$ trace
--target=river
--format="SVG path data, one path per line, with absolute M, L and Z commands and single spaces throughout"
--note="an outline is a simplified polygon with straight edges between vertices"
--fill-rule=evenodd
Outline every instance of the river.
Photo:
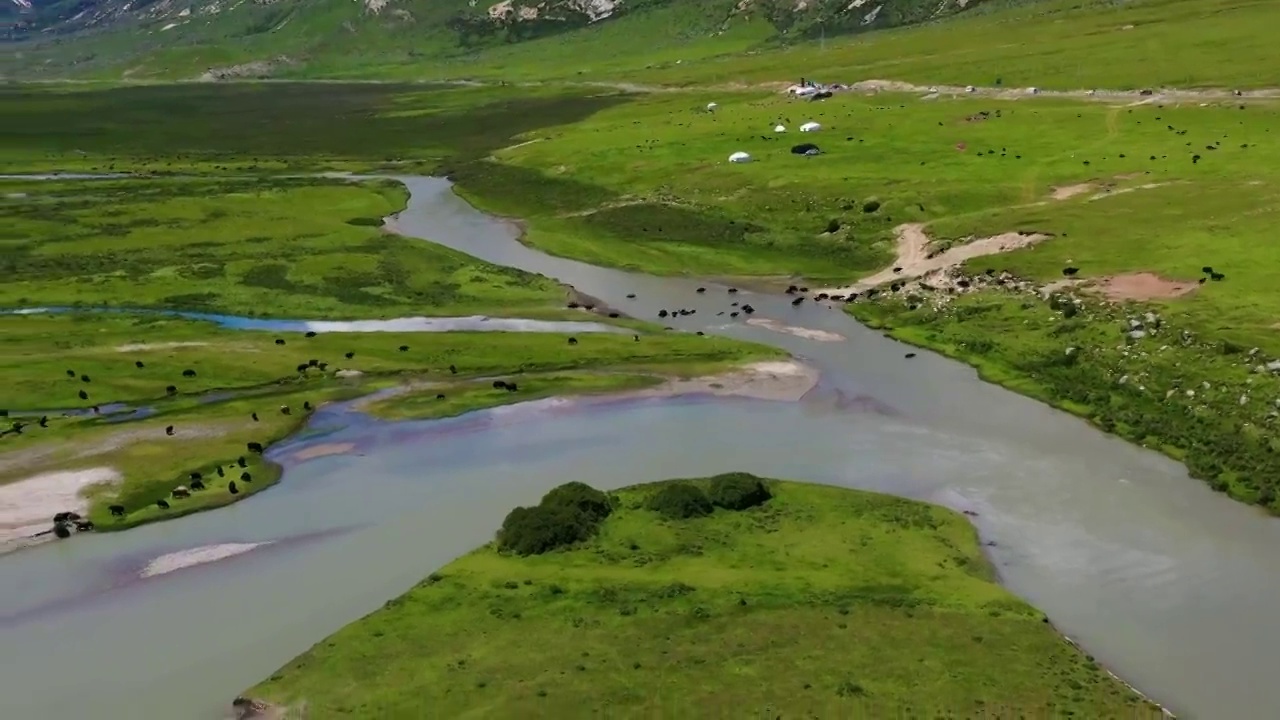
M 270 452 L 287 466 L 279 486 L 227 508 L 115 534 L 89 535 L 0 558 L 0 717 L 55 717 L 91 711 L 96 718 L 221 718 L 230 699 L 330 632 L 376 608 L 449 560 L 490 538 L 507 510 L 570 478 L 609 488 L 654 479 L 735 470 L 884 491 L 971 510 L 1007 586 L 1039 607 L 1098 659 L 1184 717 L 1265 717 L 1271 710 L 1272 655 L 1280 640 L 1271 605 L 1280 591 L 1280 523 L 1212 492 L 1169 459 L 1102 434 L 1075 418 L 977 379 L 973 369 L 927 352 L 904 360 L 908 348 L 861 326 L 837 309 L 744 290 L 734 296 L 713 283 L 635 275 L 547 256 L 517 243 L 514 225 L 471 209 L 441 179 L 408 177 L 411 199 L 393 227 L 494 262 L 548 275 L 639 318 L 655 318 L 659 309 L 696 308 L 698 313 L 666 321 L 678 328 L 765 342 L 787 349 L 823 371 L 822 385 L 802 403 L 708 398 L 540 401 L 429 422 L 383 423 L 334 407 L 318 412 L 307 431 Z M 156 575 L 160 556 L 201 547 L 222 560 Z M 751 303 L 772 328 L 715 315 L 734 301 Z M 353 445 L 350 452 L 297 462 L 294 455 L 311 444 Z M 853 411 L 833 397 L 869 396 L 891 411 Z

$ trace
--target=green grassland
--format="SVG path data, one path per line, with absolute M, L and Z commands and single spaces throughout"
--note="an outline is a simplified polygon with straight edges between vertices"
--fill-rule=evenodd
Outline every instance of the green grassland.
M 775 94 L 722 92 L 693 96 L 670 93 L 648 95 L 575 124 L 526 134 L 526 143 L 495 153 L 499 161 L 465 164 L 455 173 L 462 193 L 485 208 L 530 220 L 526 241 L 544 250 L 597 263 L 656 272 L 708 275 L 803 275 L 813 282 L 846 280 L 889 263 L 893 250 L 893 227 L 904 222 L 925 222 L 943 241 L 1019 228 L 1070 233 L 1073 244 L 1116 249 L 1113 233 L 1133 223 L 1143 239 L 1126 246 L 1119 259 L 1137 260 L 1160 245 L 1208 243 L 1203 229 L 1237 221 L 1240 246 L 1251 246 L 1270 224 L 1268 200 L 1277 157 L 1269 136 L 1278 112 L 1270 105 L 1115 106 L 1066 100 L 920 99 L 906 95 L 840 96 L 822 103 L 789 100 Z M 1134 191 L 1096 202 L 1045 203 L 1054 187 L 1085 182 L 1125 189 L 1156 183 L 1174 184 L 1158 191 Z M 824 153 L 816 158 L 790 154 L 791 145 L 813 141 Z M 736 165 L 726 161 L 738 149 L 752 153 L 756 162 Z M 811 119 L 824 125 L 820 132 L 800 134 L 797 126 Z M 1204 253 L 1221 259 L 1232 247 L 1218 244 Z M 1184 200 L 1197 196 L 1225 201 L 1219 205 Z M 720 105 L 713 114 L 702 106 L 713 99 Z M 788 126 L 788 133 L 773 133 L 776 122 Z
M 547 278 L 485 264 L 441 246 L 381 232 L 381 219 L 403 208 L 406 192 L 397 182 L 361 183 L 313 179 L 126 179 L 69 182 L 0 181 L 0 209 L 10 221 L 5 229 L 0 306 L 81 305 L 168 309 L 282 317 L 346 319 L 445 314 L 562 315 L 564 292 Z
M 410 172 L 437 167 L 445 159 L 482 157 L 510 143 L 510 137 L 541 128 L 573 122 L 625 99 L 620 95 L 591 89 L 490 87 L 380 83 L 352 84 L 246 83 L 123 86 L 0 84 L 0 172 L 143 170 L 154 173 L 266 173 L 380 169 Z
M 275 77 L 411 79 L 478 78 L 513 81 L 625 81 L 672 85 L 776 82 L 809 76 L 838 82 L 883 78 L 926 83 L 1033 85 L 1060 89 L 1186 86 L 1267 87 L 1276 82 L 1264 61 L 1272 43 L 1257 29 L 1276 25 L 1280 10 L 1266 0 L 1139 0 L 1120 4 L 1103 0 L 996 0 L 967 3 L 968 10 L 943 21 L 886 30 L 875 28 L 920 20 L 919 7 L 932 11 L 941 4 L 892 1 L 870 26 L 860 23 L 865 14 L 817 3 L 806 13 L 787 3 L 751 3 L 738 12 L 730 1 L 647 3 L 616 18 L 584 26 L 580 22 L 507 24 L 488 36 L 465 37 L 454 19 L 486 10 L 455 3 L 402 2 L 376 16 L 346 2 L 245 4 L 241 11 L 194 19 L 171 31 L 144 33 L 132 26 L 113 32 L 79 35 L 74 42 L 59 39 L 17 43 L 0 71 L 21 78 L 73 77 L 117 80 L 192 79 L 211 68 L 288 57 L 267 72 Z
M 759 47 L 679 64 L 636 62 L 626 79 L 636 82 L 683 85 L 773 82 L 807 76 L 831 82 L 850 82 L 875 78 L 933 84 L 1029 86 L 1058 89 L 1173 87 L 1275 87 L 1276 79 L 1267 60 L 1270 44 L 1256 29 L 1280 22 L 1280 7 L 1256 0 L 1142 0 L 1120 3 L 1103 0 L 1047 0 L 1043 2 L 996 2 L 944 21 L 816 42 L 811 38 L 779 47 Z
M 970 525 L 957 513 L 927 504 L 871 493 L 791 482 L 768 481 L 773 499 L 743 511 L 718 510 L 706 517 L 671 521 L 646 507 L 662 483 L 629 487 L 613 495 L 614 510 L 587 542 L 544 554 L 518 558 L 487 545 L 451 563 L 384 607 L 322 641 L 245 694 L 280 704 L 306 703 L 308 717 L 406 717 L 429 712 L 456 717 L 587 717 L 604 712 L 613 717 L 649 717 L 678 711 L 704 717 L 751 716 L 953 716 L 1158 717 L 1159 713 L 1059 636 L 1040 613 L 998 586 Z

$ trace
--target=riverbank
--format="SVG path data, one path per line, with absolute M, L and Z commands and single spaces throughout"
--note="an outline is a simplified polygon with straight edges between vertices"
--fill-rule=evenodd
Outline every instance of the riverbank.
M 770 480 L 770 500 L 741 511 L 718 509 L 708 516 L 665 520 L 647 507 L 665 483 L 626 487 L 614 493 L 613 510 L 592 538 L 566 549 L 525 557 L 502 553 L 491 544 L 453 561 L 386 606 L 323 641 L 244 694 L 277 709 L 303 702 L 312 716 L 324 717 L 341 706 L 381 715 L 405 715 L 425 706 L 454 715 L 481 707 L 499 715 L 536 707 L 548 714 L 573 718 L 607 705 L 613 714 L 646 715 L 671 704 L 713 712 L 730 700 L 741 708 L 770 708 L 770 712 L 975 712 L 991 706 L 1074 713 L 1090 717 L 1160 717 L 1160 710 L 1118 682 L 1045 623 L 1042 615 L 995 584 L 973 530 L 961 514 L 922 503 L 858 491 Z M 378 678 L 356 679 L 372 654 L 380 658 Z M 920 666 L 948 669 L 921 690 Z M 686 481 L 706 489 L 716 478 Z

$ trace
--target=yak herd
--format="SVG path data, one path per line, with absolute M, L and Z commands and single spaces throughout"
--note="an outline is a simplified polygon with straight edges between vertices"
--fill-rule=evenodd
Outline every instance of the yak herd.
M 190 499 L 192 495 L 208 489 L 202 472 L 191 471 L 185 484 L 176 485 L 166 495 L 152 501 L 155 507 L 163 511 L 171 510 L 175 502 Z M 227 478 L 229 470 L 238 472 L 236 478 L 227 480 L 226 490 L 231 495 L 239 495 L 254 479 L 248 468 L 249 460 L 242 454 L 235 462 L 225 466 L 220 464 L 214 467 L 217 478 Z M 60 512 L 53 517 L 53 529 L 39 534 L 52 533 L 60 538 L 69 537 L 73 529 L 78 532 L 94 530 L 94 523 L 75 512 Z M 298 373 L 304 375 L 313 368 L 324 372 L 329 364 L 314 358 L 297 366 Z M 130 511 L 124 504 L 108 505 L 109 515 L 122 522 Z M 31 423 L 16 421 L 0 435 L 20 435 Z M 515 393 L 519 390 L 518 383 L 495 379 L 493 388 Z M 263 454 L 266 448 L 262 442 L 251 441 L 246 443 L 248 454 Z M 93 382 L 89 375 L 66 369 L 66 376 L 86 384 Z M 178 433 L 175 425 L 169 424 L 163 428 L 166 437 L 176 437 Z M 172 397 L 178 393 L 177 385 L 166 385 L 164 395 Z M 49 418 L 46 414 L 33 423 L 42 428 L 48 427 Z M 195 369 L 184 369 L 181 374 L 186 379 L 198 377 Z M 282 415 L 291 416 L 293 412 L 289 405 L 280 405 L 279 411 Z M 93 404 L 87 409 L 95 416 L 103 413 L 102 407 Z M 90 400 L 88 390 L 77 389 L 79 400 Z M 309 412 L 315 408 L 311 401 L 303 400 L 302 409 Z M 259 411 L 250 412 L 250 422 L 260 422 Z M 275 338 L 274 345 L 281 346 L 288 344 L 284 338 Z M 146 364 L 141 361 L 134 361 L 135 369 L 146 369 Z M 457 365 L 449 365 L 449 371 L 453 376 L 459 373 Z M 411 346 L 399 345 L 398 352 L 408 352 Z M 348 359 L 355 358 L 355 351 L 348 351 L 343 356 Z M 0 409 L 0 417 L 8 417 L 8 411 Z M 571 337 L 568 344 L 577 345 L 578 339 Z M 304 335 L 309 338 L 317 336 L 313 330 Z M 446 397 L 441 392 L 435 397 L 442 400 Z

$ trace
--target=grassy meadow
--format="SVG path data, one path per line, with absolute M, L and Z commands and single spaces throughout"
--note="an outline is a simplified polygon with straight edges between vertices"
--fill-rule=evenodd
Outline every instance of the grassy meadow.
M 1161 256 L 1165 264 L 1188 258 L 1177 270 L 1197 272 L 1203 264 L 1230 263 L 1229 252 L 1244 253 L 1266 235 L 1277 154 L 1269 138 L 1278 118 L 1276 106 L 1220 102 L 1208 106 L 1110 105 L 1059 99 L 998 100 L 965 98 L 925 100 L 910 95 L 840 95 L 821 103 L 791 100 L 774 93 L 704 92 L 647 95 L 574 124 L 526 134 L 524 143 L 495 153 L 496 161 L 465 164 L 455 171 L 461 192 L 484 208 L 529 219 L 527 242 L 542 249 L 604 265 L 700 275 L 803 276 L 813 283 L 845 281 L 887 265 L 894 255 L 894 226 L 922 222 L 943 242 L 1013 230 L 1055 231 L 1072 237 L 1043 247 L 1066 247 L 1057 260 L 1091 248 L 1089 272 L 1112 271 L 1176 244 L 1179 253 Z M 1103 201 L 1048 202 L 1055 188 L 1084 183 L 1119 191 Z M 791 146 L 814 142 L 824 153 L 816 157 L 794 156 Z M 728 155 L 740 150 L 753 154 L 754 163 L 729 164 Z M 1111 238 L 1133 225 L 1133 244 L 1117 245 Z M 1213 236 L 1229 223 L 1236 239 L 1226 245 Z M 807 120 L 823 125 L 818 133 L 795 132 Z M 1132 190 L 1153 183 L 1169 187 Z M 1040 248 L 1022 257 L 1042 257 Z
M 11 308 L 76 305 L 168 309 L 307 319 L 383 318 L 410 315 L 564 315 L 564 292 L 548 278 L 486 264 L 448 248 L 382 232 L 382 218 L 403 209 L 407 194 L 401 185 L 389 181 L 361 183 L 315 179 L 203 178 L 69 181 L 0 181 L 0 208 L 11 221 L 6 229 L 0 306 Z
M 0 73 L 23 78 L 77 77 L 108 81 L 191 80 L 212 68 L 263 60 L 275 64 L 268 73 L 276 78 L 413 80 L 432 79 L 481 79 L 515 82 L 631 82 L 678 86 L 791 81 L 802 76 L 842 82 L 881 78 L 929 84 L 1036 86 L 1061 89 L 1173 86 L 1264 87 L 1276 84 L 1267 64 L 1272 43 L 1257 29 L 1274 26 L 1280 16 L 1275 4 L 1257 0 L 1136 0 L 1119 4 L 1105 0 L 990 0 L 942 21 L 872 32 L 852 21 L 858 10 L 819 24 L 811 14 L 795 13 L 796 25 L 790 27 L 781 8 L 736 6 L 730 2 L 673 2 L 647 5 L 588 27 L 548 32 L 543 28 L 482 42 L 463 42 L 448 24 L 463 4 L 404 0 L 394 9 L 408 15 L 363 13 L 361 8 L 334 1 L 308 3 L 304 13 L 286 6 L 251 6 L 184 24 L 166 33 L 141 33 L 131 25 L 121 31 L 81 35 L 75 44 L 30 41 L 0 62 Z M 894 3 L 884 16 L 906 4 Z
M 521 133 L 580 120 L 623 99 L 620 95 L 579 88 L 470 87 L 403 83 L 243 83 L 227 84 L 125 85 L 0 84 L 0 125 L 7 129 L 0 137 L 0 172 L 79 171 L 83 172 L 144 171 L 152 173 L 254 174 L 340 170 L 398 170 L 412 172 L 436 167 L 444 158 L 482 158 Z
M 449 564 L 383 608 L 333 634 L 244 694 L 279 704 L 305 703 L 308 717 L 409 717 L 427 712 L 455 717 L 646 717 L 685 712 L 701 717 L 900 716 L 1160 717 L 1156 711 L 1059 636 L 1040 613 L 998 586 L 966 518 L 940 507 L 871 493 L 791 482 L 767 481 L 772 499 L 743 511 L 718 509 L 708 516 L 672 520 L 648 508 L 650 500 L 666 483 L 629 487 L 612 495 L 613 510 L 590 539 L 563 549 L 522 557 L 487 545 Z

